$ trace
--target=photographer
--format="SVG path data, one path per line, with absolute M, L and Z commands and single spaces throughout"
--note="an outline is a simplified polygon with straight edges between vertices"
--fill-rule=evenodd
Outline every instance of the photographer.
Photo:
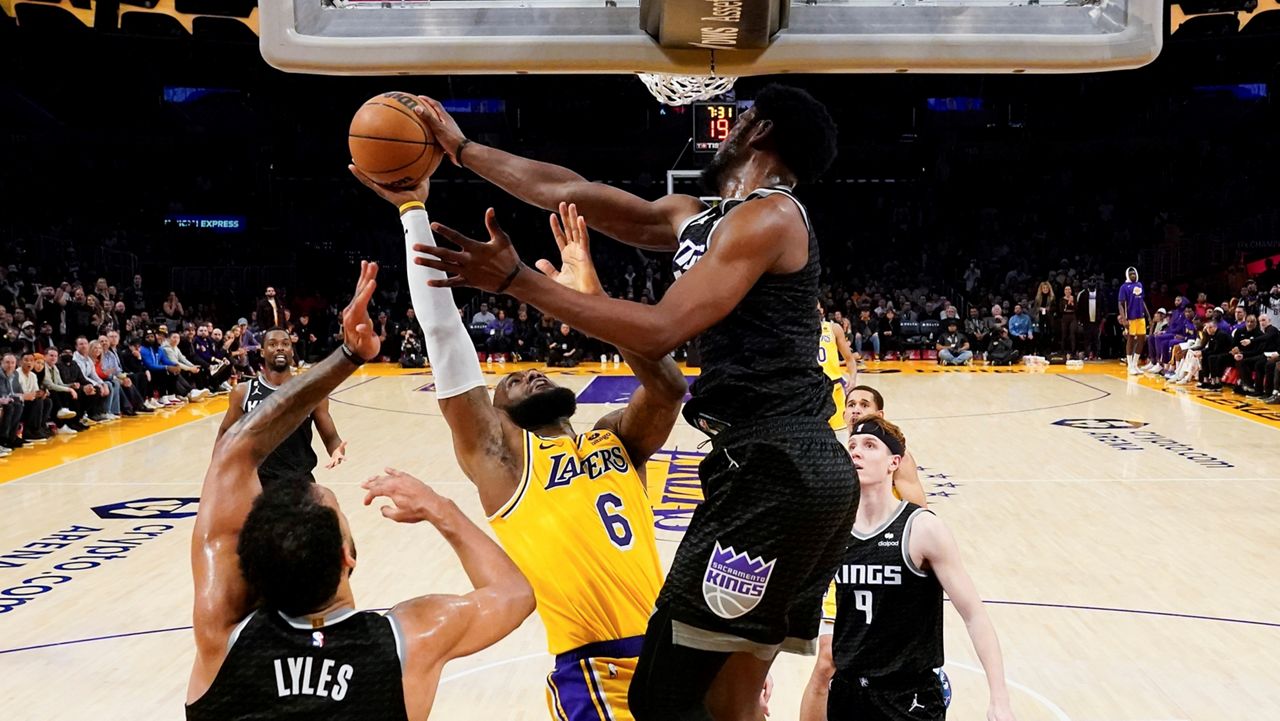
M 950 318 L 945 321 L 946 331 L 937 339 L 938 362 L 942 365 L 966 365 L 970 363 L 973 355 L 968 337 L 959 330 L 958 319 Z
M 423 368 L 425 365 L 425 358 L 422 350 L 422 346 L 414 330 L 406 330 L 401 345 L 400 361 L 401 368 Z
M 993 331 L 995 335 L 988 352 L 988 361 L 993 365 L 1010 365 L 1016 362 L 1022 355 L 1014 349 L 1014 344 L 1007 327 L 1002 326 Z

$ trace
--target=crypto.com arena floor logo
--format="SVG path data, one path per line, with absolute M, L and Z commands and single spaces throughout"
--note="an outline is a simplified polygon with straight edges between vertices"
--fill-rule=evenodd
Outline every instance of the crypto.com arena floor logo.
M 1085 430 L 1129 430 L 1141 428 L 1149 424 L 1145 422 L 1121 419 L 1099 418 L 1078 418 L 1076 419 L 1063 419 L 1053 422 L 1054 425 Z

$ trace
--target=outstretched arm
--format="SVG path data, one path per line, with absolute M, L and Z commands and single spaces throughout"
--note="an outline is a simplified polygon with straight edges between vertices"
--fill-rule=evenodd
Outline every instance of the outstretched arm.
M 199 698 L 210 685 L 225 655 L 227 635 L 251 608 L 250 592 L 240 573 L 236 548 L 240 529 L 261 488 L 256 469 L 265 456 L 300 424 L 314 407 L 354 371 L 358 364 L 339 350 L 295 383 L 287 384 L 261 406 L 232 425 L 217 441 L 203 487 L 192 540 L 192 569 L 195 588 L 193 624 L 197 645 L 197 657 L 188 691 L 188 701 Z M 362 262 L 362 272 L 354 299 L 344 312 L 344 336 L 346 348 L 361 359 L 376 357 L 379 347 L 368 318 L 367 303 L 376 286 L 377 264 Z
M 485 214 L 491 241 L 481 244 L 437 223 L 433 229 L 463 250 L 457 251 L 416 244 L 413 251 L 426 255 L 413 262 L 455 275 L 432 283 L 440 288 L 468 285 L 493 292 L 504 292 L 532 304 L 584 332 L 655 361 L 727 316 L 762 275 L 778 267 L 785 251 L 807 241 L 807 232 L 793 203 L 763 201 L 742 205 L 726 216 L 717 230 L 717 240 L 703 257 L 670 288 L 656 306 L 587 295 L 561 286 L 549 277 L 532 272 L 522 264 L 508 237 L 497 224 L 492 208 Z
M 427 718 L 441 667 L 449 660 L 475 653 L 501 640 L 522 623 L 536 608 L 531 586 L 505 552 L 450 501 L 410 475 L 388 468 L 383 476 L 372 478 L 361 485 L 367 490 L 365 506 L 382 496 L 394 504 L 380 509 L 383 516 L 401 523 L 430 522 L 451 546 L 475 590 L 462 595 L 427 595 L 397 604 L 389 613 L 400 625 L 407 643 L 404 680 L 410 718 Z
M 477 174 L 523 201 L 546 210 L 555 211 L 561 201 L 575 203 L 584 214 L 593 220 L 592 227 L 626 244 L 650 250 L 675 251 L 678 242 L 677 230 L 683 221 L 706 208 L 701 201 L 691 196 L 673 194 L 652 202 L 603 183 L 593 183 L 567 168 L 532 160 L 466 140 L 460 128 L 439 102 L 421 95 L 422 103 L 415 110 L 454 162 Z
M 336 467 L 345 461 L 346 442 L 341 438 L 331 414 L 327 396 L 317 406 L 312 414 L 316 430 L 322 441 L 330 458 L 325 467 L 331 469 Z
M 847 368 L 846 380 L 847 384 L 846 391 L 852 390 L 857 384 L 857 357 L 851 349 L 843 328 L 838 324 L 834 324 L 835 335 L 835 341 L 839 352 L 844 361 Z
M 350 171 L 367 187 L 399 208 L 405 237 L 408 284 L 414 310 L 421 327 L 436 386 L 436 396 L 443 415 L 451 430 L 456 458 L 465 475 L 477 486 L 483 508 L 488 515 L 496 512 L 514 493 L 523 469 L 523 433 L 493 406 L 471 339 L 454 305 L 452 290 L 430 286 L 430 281 L 444 278 L 444 274 L 413 263 L 413 246 L 436 247 L 424 205 L 429 193 L 429 180 L 407 191 L 392 191 L 377 185 L 352 165 Z
M 995 630 L 973 583 L 964 567 L 954 538 L 941 519 L 931 513 L 921 513 L 913 523 L 909 551 L 919 567 L 932 571 L 964 621 L 968 632 L 986 676 L 989 689 L 989 707 L 987 717 L 989 721 L 1013 721 L 1000 646 Z
M 243 410 L 245 397 L 247 393 L 249 384 L 240 382 L 233 390 L 228 399 L 228 407 L 217 434 L 217 441 L 221 439 L 230 428 L 245 415 Z
M 651 360 L 620 346 L 620 351 L 640 382 L 640 386 L 632 396 L 625 408 L 606 415 L 597 422 L 595 428 L 611 430 L 618 435 L 638 473 L 643 474 L 647 459 L 665 443 L 676 420 L 687 389 L 687 382 L 672 358 L 667 354 L 656 360 Z M 561 267 L 558 271 L 548 260 L 540 260 L 535 264 L 548 277 L 563 286 L 596 298 L 607 298 L 591 257 L 587 218 L 580 216 L 576 204 L 561 202 L 557 213 L 550 216 L 551 228 L 561 254 Z

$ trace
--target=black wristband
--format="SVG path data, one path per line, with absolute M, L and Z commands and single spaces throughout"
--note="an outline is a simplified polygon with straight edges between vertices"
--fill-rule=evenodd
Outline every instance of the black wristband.
M 465 169 L 465 165 L 463 163 L 462 156 L 465 149 L 472 141 L 469 139 L 464 139 L 458 146 L 454 153 L 454 162 L 460 167 Z
M 525 266 L 519 261 L 495 292 L 501 294 L 510 286 L 521 270 Z
M 357 367 L 364 365 L 366 361 L 347 346 L 345 342 L 341 344 L 340 349 L 344 357 L 351 362 Z

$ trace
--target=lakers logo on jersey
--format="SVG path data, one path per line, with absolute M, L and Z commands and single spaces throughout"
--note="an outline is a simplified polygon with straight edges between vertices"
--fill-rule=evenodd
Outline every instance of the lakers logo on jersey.
M 542 437 L 525 432 L 525 473 L 511 499 L 489 519 L 500 542 L 533 587 L 551 653 L 558 654 L 592 643 L 643 635 L 663 580 L 654 537 L 654 517 L 644 485 L 620 439 L 611 431 L 599 430 L 577 437 Z
M 579 460 L 576 456 L 566 453 L 558 453 L 550 457 L 551 465 L 544 488 L 548 490 L 570 484 L 574 479 L 584 476 L 593 481 L 610 472 L 628 473 L 630 468 L 622 448 L 616 446 L 596 451 Z

